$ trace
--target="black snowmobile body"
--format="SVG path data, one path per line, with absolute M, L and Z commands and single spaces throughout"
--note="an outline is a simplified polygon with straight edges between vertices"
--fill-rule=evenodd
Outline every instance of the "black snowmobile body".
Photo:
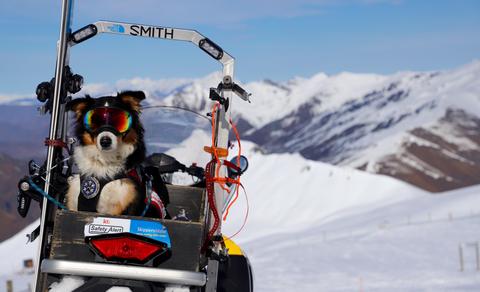
M 43 277 L 40 291 L 44 291 L 55 282 L 60 282 L 62 277 L 66 275 L 75 275 L 85 277 L 85 283 L 74 291 L 105 291 L 114 286 L 121 286 L 128 287 L 133 291 L 163 291 L 165 285 L 189 286 L 191 291 L 207 291 L 207 282 L 216 279 L 215 291 L 252 291 L 253 285 L 253 276 L 248 260 L 233 243 L 227 243 L 229 255 L 220 260 L 217 275 L 208 276 L 208 256 L 202 249 L 206 235 L 208 215 L 204 188 L 167 185 L 168 191 L 172 198 L 168 208 L 169 214 L 177 214 L 180 209 L 189 214 L 189 222 L 165 219 L 143 218 L 127 216 L 105 216 L 94 213 L 57 210 L 55 217 L 50 253 L 48 258 L 42 261 L 41 271 L 47 276 Z M 122 264 L 117 261 L 110 261 L 98 255 L 86 241 L 84 234 L 85 227 L 99 217 L 103 219 L 141 220 L 147 223 L 161 223 L 168 231 L 171 242 L 171 247 L 167 253 L 151 259 L 144 264 L 126 263 Z

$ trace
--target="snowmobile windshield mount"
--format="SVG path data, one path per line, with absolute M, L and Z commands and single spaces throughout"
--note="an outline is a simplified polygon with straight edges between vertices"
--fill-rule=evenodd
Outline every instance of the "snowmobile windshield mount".
M 208 38 L 204 36 L 195 30 L 159 26 L 108 21 L 99 21 L 92 24 L 87 25 L 79 29 L 71 34 L 68 45 L 72 47 L 95 36 L 103 33 L 150 38 L 156 39 L 169 40 L 186 41 L 192 43 L 212 57 L 220 62 L 223 66 L 223 76 L 233 76 L 234 70 L 234 58 L 226 52 L 218 45 Z

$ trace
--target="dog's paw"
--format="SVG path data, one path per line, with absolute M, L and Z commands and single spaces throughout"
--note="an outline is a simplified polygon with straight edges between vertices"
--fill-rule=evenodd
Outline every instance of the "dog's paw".
M 106 184 L 101 192 L 97 207 L 97 212 L 105 214 L 114 215 L 120 215 L 133 203 L 138 199 L 138 194 L 134 183 L 128 178 L 123 179 L 115 180 Z

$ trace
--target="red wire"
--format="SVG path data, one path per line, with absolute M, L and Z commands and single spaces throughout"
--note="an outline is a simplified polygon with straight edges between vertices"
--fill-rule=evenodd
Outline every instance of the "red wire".
M 239 188 L 237 184 L 237 188 L 235 192 L 235 196 L 232 201 L 231 201 L 227 207 L 226 211 L 223 217 L 223 221 L 226 221 L 227 218 L 229 213 L 230 209 L 236 201 L 238 199 L 239 195 Z M 237 181 L 236 181 L 233 183 L 237 183 Z
M 246 203 L 246 213 L 242 225 L 237 232 L 236 232 L 231 236 L 227 237 L 228 240 L 231 239 L 237 235 L 243 230 L 245 226 L 247 221 L 248 221 L 249 211 L 249 205 L 248 196 L 246 191 L 244 187 L 240 183 L 239 187 L 241 186 L 244 192 Z
M 213 161 L 212 161 L 208 163 L 206 167 L 207 171 L 206 175 L 207 177 L 207 182 L 206 184 L 208 200 L 210 207 L 214 217 L 214 222 L 212 228 L 209 230 L 207 238 L 207 243 L 212 238 L 216 230 L 218 229 L 220 221 L 220 217 L 218 213 L 218 211 L 216 207 L 214 195 L 214 183 L 212 179 L 211 178 L 212 174 L 211 173 L 213 165 L 212 166 Z
M 220 217 L 216 205 L 214 194 L 214 182 L 218 183 L 223 190 L 230 192 L 229 188 L 225 187 L 225 183 L 229 178 L 221 179 L 219 176 L 220 165 L 221 163 L 215 145 L 214 132 L 215 134 L 215 114 L 219 105 L 217 102 L 212 109 L 212 150 L 214 159 L 207 164 L 206 168 L 207 186 L 206 184 L 209 205 L 214 217 L 214 221 L 212 227 L 208 232 L 206 245 L 211 240 L 219 226 L 220 222 Z M 223 218 L 224 222 L 227 219 L 230 209 L 237 200 L 239 196 L 239 189 L 241 186 L 244 192 L 247 206 L 247 208 L 243 223 L 239 230 L 234 234 L 227 238 L 231 239 L 242 231 L 246 224 L 249 214 L 249 206 L 248 197 L 244 187 L 243 186 L 240 181 L 240 176 L 235 180 L 230 180 L 231 183 L 237 184 L 236 194 L 234 198 L 227 207 L 226 212 Z M 237 159 L 237 166 L 240 167 L 241 144 L 240 140 L 240 136 L 236 127 L 231 120 L 229 120 L 237 140 L 239 149 Z M 213 162 L 215 162 L 215 167 L 213 167 Z

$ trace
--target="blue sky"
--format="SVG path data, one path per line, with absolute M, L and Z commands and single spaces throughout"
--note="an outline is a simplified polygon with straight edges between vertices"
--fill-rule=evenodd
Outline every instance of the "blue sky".
M 267 78 L 282 81 L 297 76 L 307 77 L 319 72 L 333 74 L 344 71 L 378 73 L 386 74 L 406 70 L 436 70 L 453 68 L 480 58 L 480 1 L 474 0 L 246 0 L 239 1 L 213 0 L 180 0 L 172 1 L 138 0 L 134 1 L 112 0 L 77 0 L 74 28 L 102 19 L 196 29 L 219 44 L 237 59 L 237 78 L 248 81 Z M 190 44 L 102 35 L 73 48 L 71 63 L 74 71 L 84 75 L 87 82 L 113 82 L 120 79 L 139 77 L 148 77 L 154 79 L 173 77 L 200 77 L 218 69 L 218 64 Z M 32 94 L 37 83 L 53 77 L 60 8 L 60 0 L 0 0 L 0 94 Z

